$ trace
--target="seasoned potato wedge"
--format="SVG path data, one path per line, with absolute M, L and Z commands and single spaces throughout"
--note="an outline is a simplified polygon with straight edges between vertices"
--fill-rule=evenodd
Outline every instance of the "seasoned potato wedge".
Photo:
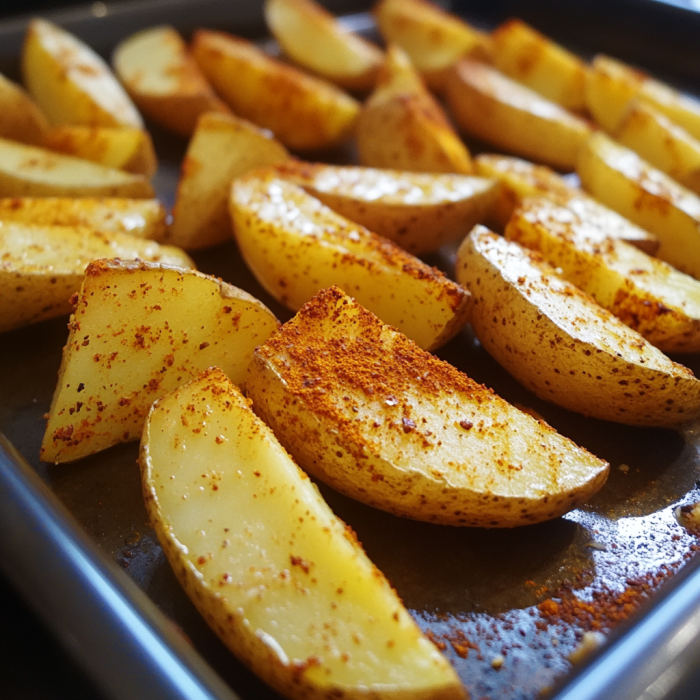
M 173 212 L 173 220 L 168 233 L 168 241 L 185 249 L 192 250 L 208 247 L 231 239 L 231 221 L 228 209 L 228 202 L 232 180 L 255 167 L 286 161 L 290 156 L 286 149 L 269 132 L 232 115 L 209 113 L 201 116 L 184 160 Z
M 700 282 L 622 241 L 610 238 L 600 229 L 586 220 L 546 199 L 525 199 L 516 210 L 506 228 L 506 236 L 529 248 L 536 250 L 567 279 L 595 299 L 597 303 L 611 312 L 664 352 L 700 352 Z
M 44 226 L 50 225 L 84 227 L 106 232 L 126 233 L 136 237 L 162 241 L 166 231 L 166 212 L 162 204 L 156 199 L 101 198 L 75 198 L 45 197 L 35 198 L 0 198 L 0 221 L 13 221 Z
M 580 58 L 552 41 L 529 25 L 518 19 L 510 19 L 496 28 L 492 34 L 494 64 L 500 71 L 567 109 L 582 112 L 585 107 L 585 90 L 587 66 Z
M 220 369 L 214 368 L 155 403 L 145 424 L 140 457 L 147 511 L 178 580 L 215 632 L 250 668 L 287 697 L 308 700 L 342 697 L 346 699 L 465 700 L 467 695 L 451 665 L 423 635 L 385 578 L 371 563 L 358 541 L 331 511 L 312 482 L 297 467 L 271 431 L 252 411 L 249 403 Z
M 623 240 L 653 255 L 659 247 L 659 241 L 655 235 L 641 228 L 611 209 L 591 198 L 580 188 L 571 186 L 559 175 L 546 166 L 536 164 L 513 157 L 493 154 L 481 154 L 474 160 L 476 173 L 485 177 L 496 178 L 500 181 L 499 197 L 492 211 L 494 221 L 501 227 L 505 226 L 516 208 L 525 197 L 542 196 L 570 209 L 589 223 L 600 228 L 607 236 Z
M 57 125 L 63 124 L 116 127 L 123 126 L 143 128 L 141 116 L 105 62 L 88 45 L 56 25 L 44 19 L 35 18 L 29 22 L 21 57 L 24 82 L 29 92 L 52 124 Z
M 510 527 L 554 518 L 586 500 L 604 484 L 609 466 L 557 433 L 552 428 L 513 407 L 447 363 L 422 350 L 336 288 L 323 290 L 277 333 L 255 351 L 246 386 L 255 408 L 302 467 L 346 495 L 397 515 L 444 524 L 489 527 Z
M 138 259 L 184 267 L 194 267 L 192 260 L 181 250 L 121 233 L 105 233 L 86 228 L 63 226 L 44 226 L 4 221 L 0 223 L 0 332 L 71 312 L 70 297 L 80 289 L 86 266 L 93 260 L 100 258 Z
M 275 167 L 275 171 L 283 178 L 302 187 L 310 194 L 341 215 L 396 243 L 409 252 L 416 254 L 434 252 L 446 243 L 463 237 L 475 224 L 488 218 L 499 193 L 495 180 L 462 175 L 417 173 L 350 166 L 339 166 L 291 161 Z
M 700 383 L 687 368 L 675 363 L 570 283 L 560 278 L 539 256 L 478 226 L 463 243 L 458 252 L 457 278 L 472 291 L 470 320 L 478 338 L 493 357 L 530 390 L 540 397 L 574 411 L 599 418 L 636 425 L 673 426 L 697 418 L 700 413 Z
M 681 271 L 700 279 L 700 198 L 643 160 L 631 150 L 616 143 L 598 131 L 590 139 L 582 151 L 577 168 L 583 187 L 597 199 L 657 236 L 660 244 L 656 255 Z
M 454 130 L 440 105 L 424 85 L 405 52 L 396 45 L 390 45 L 378 76 L 376 89 L 362 107 L 356 130 L 357 145 L 361 164 L 373 167 L 432 172 L 472 173 L 472 166 L 469 151 Z
M 446 98 L 458 124 L 464 131 L 507 151 L 566 170 L 574 169 L 580 151 L 591 131 L 587 123 L 490 66 L 473 60 L 461 59 L 451 70 L 446 86 Z
M 632 100 L 615 137 L 618 142 L 634 151 L 646 161 L 696 193 L 700 195 L 700 141 L 692 136 L 684 129 L 676 124 L 660 111 L 640 100 Z
M 423 348 L 435 349 L 453 337 L 466 322 L 466 292 L 436 269 L 429 267 L 391 242 L 337 214 L 299 187 L 282 179 L 272 169 L 253 172 L 234 181 L 230 201 L 234 234 L 246 263 L 266 290 L 290 309 L 297 310 L 320 290 L 335 284 L 351 294 L 385 321 L 397 327 Z
M 43 461 L 60 463 L 78 459 L 121 442 L 138 439 L 152 402 L 214 364 L 219 365 L 236 384 L 242 382 L 254 347 L 263 342 L 278 326 L 277 320 L 263 304 L 245 292 L 218 279 L 190 270 L 148 263 L 99 260 L 88 266 L 74 309 L 40 455 Z
M 37 197 L 54 196 L 154 198 L 154 189 L 143 175 L 126 172 L 48 150 L 0 138 L 0 197 Z
M 45 134 L 49 127 L 48 120 L 40 109 L 23 88 L 0 74 L 0 137 L 35 145 L 42 145 Z
M 452 65 L 463 56 L 472 56 L 479 59 L 488 59 L 492 51 L 491 37 L 475 28 L 456 15 L 447 13 L 439 6 L 426 0 L 380 0 L 375 6 L 373 12 L 380 31 L 386 42 L 398 45 L 408 54 L 412 63 L 421 74 L 432 89 L 441 92 L 444 88 L 447 74 Z
M 268 28 L 286 54 L 301 66 L 312 71 L 346 89 L 364 91 L 370 90 L 374 85 L 379 67 L 383 59 L 380 49 L 358 35 L 344 29 L 335 17 L 314 0 L 266 0 L 264 10 Z
M 236 114 L 272 131 L 279 140 L 290 148 L 301 150 L 316 149 L 337 145 L 352 134 L 359 111 L 358 102 L 330 83 L 311 76 L 274 59 L 250 42 L 221 32 L 201 30 L 194 35 L 192 53 L 205 75 L 216 90 Z
M 83 126 L 59 126 L 51 128 L 46 135 L 43 146 L 52 150 L 129 172 L 142 174 L 150 179 L 156 172 L 158 164 L 151 137 L 145 130 L 134 128 L 91 127 Z
M 130 36 L 117 46 L 112 57 L 115 72 L 138 107 L 155 122 L 167 129 L 184 136 L 190 136 L 194 130 L 199 116 L 207 112 L 230 112 L 228 108 L 216 95 L 199 68 L 188 52 L 186 44 L 178 32 L 172 26 L 159 26 L 143 30 Z

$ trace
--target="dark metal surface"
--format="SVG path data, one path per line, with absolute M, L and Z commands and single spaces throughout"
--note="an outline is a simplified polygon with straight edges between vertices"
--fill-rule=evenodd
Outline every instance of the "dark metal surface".
M 476 698 L 531 699 L 572 671 L 567 656 L 577 646 L 584 630 L 613 627 L 621 615 L 641 603 L 645 616 L 609 646 L 560 697 L 564 700 L 670 698 L 687 683 L 698 653 L 697 619 L 700 597 L 697 573 L 677 584 L 661 607 L 648 602 L 644 587 L 655 589 L 693 557 L 698 540 L 679 526 L 672 515 L 676 504 L 700 499 L 695 483 L 700 479 L 700 427 L 682 432 L 633 428 L 583 418 L 537 400 L 501 370 L 466 330 L 438 354 L 513 402 L 534 408 L 561 432 L 612 463 L 610 482 L 585 508 L 551 522 L 510 531 L 459 530 L 397 519 L 321 488 L 332 508 L 355 529 L 373 561 L 386 573 L 422 627 L 441 645 Z M 168 654 L 189 656 L 186 647 L 160 612 L 180 628 L 213 669 L 244 699 L 277 697 L 234 659 L 207 627 L 179 587 L 146 520 L 134 444 L 121 446 L 71 465 L 45 465 L 38 462 L 38 450 L 66 334 L 64 318 L 0 336 L 0 428 L 31 465 L 28 471 L 13 460 L 9 448 L 0 454 L 0 490 L 9 507 L 0 509 L 0 567 L 50 622 L 112 698 L 191 697 L 165 670 Z M 187 33 L 197 26 L 214 26 L 252 35 L 261 30 L 260 3 L 217 0 L 157 1 L 116 5 L 105 17 L 95 16 L 95 10 L 64 12 L 58 20 L 106 54 L 118 39 L 142 27 L 168 21 Z M 489 26 L 516 13 L 555 37 L 589 52 L 603 50 L 631 61 L 652 15 L 643 8 L 626 33 L 616 19 L 625 1 L 609 6 L 606 28 L 598 16 L 598 36 L 587 31 L 594 19 L 583 3 L 561 4 L 541 2 L 454 3 L 465 15 Z M 259 287 L 230 243 L 196 256 L 198 267 L 252 292 L 284 320 L 290 316 Z M 162 164 L 154 184 L 167 203 L 171 202 L 186 142 L 152 130 Z M 668 24 L 659 23 L 646 67 L 672 73 L 681 83 L 688 75 L 672 71 L 686 28 L 667 33 Z M 14 71 L 24 25 L 19 21 L 0 25 L 0 64 Z M 179 678 L 193 680 L 203 671 L 202 691 L 223 698 L 229 693 L 191 658 Z M 132 653 L 148 638 L 145 662 L 132 666 Z M 700 66 L 700 44 L 683 57 L 691 66 Z M 450 251 L 429 261 L 451 271 Z M 346 152 L 324 154 L 333 161 L 346 159 Z M 501 670 L 490 664 L 499 654 L 505 658 Z M 616 32 L 619 51 L 605 43 Z M 700 357 L 684 358 L 698 370 Z M 56 496 L 71 516 L 52 502 Z M 638 9 L 656 4 L 639 0 Z M 147 650 L 160 649 L 153 659 Z

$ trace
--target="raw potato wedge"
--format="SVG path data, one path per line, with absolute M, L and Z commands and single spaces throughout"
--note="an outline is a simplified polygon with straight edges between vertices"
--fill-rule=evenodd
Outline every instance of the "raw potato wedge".
M 252 411 L 249 403 L 219 368 L 212 368 L 192 382 L 156 402 L 149 415 L 143 434 L 140 459 L 147 511 L 178 580 L 215 632 L 254 672 L 287 697 L 307 700 L 340 697 L 350 700 L 428 700 L 466 700 L 467 695 L 451 665 L 423 635 L 383 575 L 373 565 L 350 530 L 331 511 L 310 479 L 297 467 L 271 431 Z
M 221 32 L 199 30 L 193 38 L 192 55 L 216 91 L 236 114 L 272 131 L 286 147 L 301 150 L 318 149 L 337 145 L 351 136 L 359 111 L 359 103 L 332 84 L 312 76 L 274 59 L 250 42 Z
M 72 309 L 70 297 L 80 289 L 87 264 L 98 258 L 138 259 L 183 267 L 194 267 L 193 261 L 181 250 L 121 233 L 104 233 L 87 228 L 62 226 L 43 226 L 3 221 L 0 225 L 0 332 L 70 313 Z
M 583 187 L 594 197 L 658 237 L 660 245 L 656 255 L 679 270 L 700 279 L 700 198 L 643 160 L 631 150 L 616 143 L 598 131 L 590 138 L 582 152 L 577 168 Z
M 254 348 L 265 340 L 278 326 L 277 320 L 263 304 L 245 292 L 218 279 L 195 271 L 148 263 L 99 260 L 88 266 L 74 309 L 40 454 L 41 460 L 55 463 L 72 461 L 120 443 L 139 438 L 150 406 L 154 401 L 213 365 L 219 365 L 234 383 L 242 383 Z
M 74 36 L 47 20 L 36 18 L 29 22 L 21 57 L 23 78 L 29 92 L 52 124 L 144 128 L 141 116 L 105 62 L 91 48 Z
M 383 57 L 378 47 L 344 28 L 337 19 L 322 6 L 312 0 L 266 0 L 264 8 L 265 18 L 269 29 L 287 56 L 301 66 L 346 89 L 362 91 L 367 91 L 373 88 Z
M 12 221 L 45 226 L 56 225 L 63 226 L 86 227 L 108 233 L 115 232 L 162 242 L 166 232 L 166 214 L 164 206 L 157 199 L 93 198 L 28 197 L 24 198 L 0 198 L 0 221 Z
M 673 362 L 660 351 L 570 283 L 560 278 L 539 255 L 493 234 L 483 227 L 477 227 L 463 243 L 457 254 L 457 279 L 472 292 L 470 321 L 478 338 L 490 354 L 519 381 L 541 398 L 589 416 L 634 425 L 675 426 L 700 416 L 700 383 L 687 368 Z
M 463 56 L 472 56 L 478 59 L 488 59 L 492 52 L 491 37 L 476 29 L 457 16 L 446 12 L 436 4 L 423 0 L 381 0 L 375 6 L 373 11 L 377 25 L 385 41 L 400 46 L 408 55 L 413 65 L 422 75 L 431 89 L 442 92 L 450 67 Z
M 398 244 L 404 249 L 416 255 L 436 251 L 444 244 L 463 237 L 476 223 L 488 218 L 498 195 L 497 183 L 491 179 L 449 174 L 427 174 L 349 166 L 339 166 L 292 161 L 275 167 L 275 171 L 283 178 L 301 187 L 339 214 Z
M 607 236 L 625 241 L 650 254 L 654 254 L 658 250 L 659 242 L 655 235 L 641 228 L 611 209 L 590 197 L 580 188 L 569 185 L 566 180 L 546 166 L 532 163 L 518 158 L 493 154 L 480 154 L 474 161 L 476 173 L 485 177 L 496 178 L 500 181 L 499 197 L 492 211 L 493 220 L 502 228 L 506 225 L 516 208 L 524 198 L 534 196 L 543 196 L 569 209 L 592 225 L 598 226 Z
M 295 312 L 320 290 L 333 285 L 338 285 L 379 316 L 385 322 L 397 327 L 421 347 L 433 350 L 453 337 L 466 322 L 466 292 L 436 269 L 430 267 L 389 241 L 337 214 L 299 187 L 282 179 L 272 170 L 260 170 L 244 176 L 233 182 L 230 205 L 235 238 L 246 263 L 263 287 L 276 299 Z
M 195 62 L 189 54 L 185 42 L 176 30 L 169 26 L 158 26 L 141 31 L 127 38 L 116 47 L 112 57 L 114 70 L 131 97 L 145 115 L 161 126 L 183 136 L 190 136 L 194 130 L 199 116 L 207 112 L 230 112 L 229 108 L 218 98 Z
M 0 137 L 35 145 L 42 145 L 45 134 L 49 127 L 47 118 L 23 88 L 0 74 Z
M 655 108 L 640 100 L 632 100 L 615 137 L 619 143 L 634 151 L 643 159 L 696 193 L 700 195 L 700 141 Z
M 209 113 L 201 117 L 184 159 L 173 212 L 173 220 L 168 233 L 168 241 L 187 250 L 201 249 L 229 240 L 232 234 L 231 221 L 228 206 L 231 183 L 237 177 L 257 167 L 285 161 L 290 158 L 288 151 L 267 131 L 232 115 Z
M 145 130 L 134 128 L 91 127 L 83 126 L 56 126 L 47 132 L 43 145 L 48 149 L 94 162 L 110 167 L 133 173 L 139 173 L 150 179 L 155 174 L 158 164 L 151 137 Z
M 43 197 L 50 196 L 154 198 L 154 189 L 143 175 L 126 172 L 48 150 L 0 138 L 0 197 Z
M 246 386 L 255 408 L 303 469 L 353 498 L 400 516 L 450 525 L 489 527 L 511 527 L 554 518 L 584 502 L 604 484 L 609 465 L 580 448 L 545 424 L 518 410 L 447 363 L 421 349 L 335 287 L 321 292 L 253 354 Z
M 356 140 L 361 164 L 373 167 L 432 172 L 472 173 L 470 152 L 454 130 L 440 105 L 424 85 L 405 52 L 396 45 L 390 45 L 387 50 L 386 59 L 379 73 L 375 90 L 362 107 L 356 130 Z
M 587 66 L 579 57 L 568 51 L 519 19 L 511 19 L 497 27 L 492 34 L 494 65 L 505 74 L 567 109 L 582 112 L 585 108 L 585 90 L 587 71 Z
M 569 281 L 594 298 L 596 302 L 619 318 L 664 352 L 700 352 L 700 282 L 622 241 L 607 237 L 602 230 L 570 211 L 542 198 L 523 200 L 506 227 L 506 236 L 529 248 L 536 250 Z
M 446 87 L 446 98 L 458 124 L 464 131 L 512 153 L 539 161 L 563 170 L 572 170 L 576 165 L 579 153 L 591 131 L 587 122 L 504 75 L 493 67 L 472 60 L 462 59 L 451 70 Z

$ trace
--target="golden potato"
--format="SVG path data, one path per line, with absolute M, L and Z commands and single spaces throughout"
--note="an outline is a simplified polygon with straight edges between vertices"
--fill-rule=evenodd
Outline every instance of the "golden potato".
M 377 73 L 383 59 L 381 50 L 358 35 L 348 31 L 324 7 L 313 0 L 266 0 L 264 10 L 267 26 L 285 53 L 299 65 L 346 89 L 364 91 L 370 90 L 374 85 Z
M 45 19 L 34 18 L 29 23 L 21 55 L 22 71 L 24 82 L 29 92 L 52 124 L 118 127 L 123 126 L 143 128 L 141 116 L 103 59 L 88 46 L 73 35 Z
M 184 159 L 173 211 L 173 220 L 168 233 L 168 241 L 187 250 L 201 249 L 229 240 L 232 234 L 231 221 L 228 206 L 231 183 L 237 177 L 256 167 L 286 161 L 290 156 L 286 149 L 269 132 L 232 115 L 209 113 L 200 118 Z
M 493 67 L 472 60 L 462 59 L 451 69 L 446 86 L 446 98 L 460 128 L 466 132 L 507 151 L 569 171 L 575 167 L 581 149 L 591 131 L 587 122 L 504 75 Z
M 47 118 L 23 88 L 0 74 L 0 137 L 35 145 L 43 145 L 45 134 L 49 127 Z
M 159 26 L 140 31 L 123 40 L 114 50 L 112 61 L 116 73 L 133 100 L 143 112 L 155 122 L 167 129 L 184 136 L 190 136 L 194 130 L 199 116 L 207 112 L 230 112 L 229 108 L 218 98 L 193 59 L 188 53 L 186 44 L 178 32 L 171 26 Z
M 335 284 L 354 296 L 386 322 L 397 327 L 423 348 L 435 349 L 453 337 L 466 322 L 466 292 L 436 269 L 430 267 L 392 243 L 339 215 L 297 186 L 280 178 L 273 169 L 265 169 L 247 174 L 233 182 L 230 203 L 234 234 L 244 260 L 263 287 L 276 299 L 292 310 L 297 310 L 320 290 Z
M 72 461 L 122 442 L 139 439 L 151 403 L 214 364 L 220 366 L 234 383 L 242 383 L 254 348 L 265 340 L 278 326 L 277 320 L 263 304 L 245 292 L 218 279 L 195 271 L 143 262 L 100 260 L 88 265 L 74 308 L 40 454 L 41 460 L 55 463 Z
M 423 635 L 383 575 L 375 568 L 352 533 L 331 511 L 312 482 L 297 467 L 271 431 L 252 411 L 249 403 L 220 369 L 214 368 L 155 403 L 145 425 L 140 458 L 146 504 L 155 531 L 179 581 L 214 631 L 250 668 L 288 698 L 320 700 L 336 696 L 351 700 L 426 700 L 466 700 L 466 693 L 450 664 Z
M 192 260 L 179 249 L 121 233 L 105 233 L 82 227 L 48 226 L 2 221 L 0 225 L 0 332 L 70 313 L 72 308 L 70 298 L 80 288 L 88 262 L 100 258 L 138 259 L 184 267 L 194 267 Z
M 541 398 L 586 415 L 633 425 L 675 426 L 700 416 L 700 383 L 688 369 L 674 362 L 561 276 L 539 256 L 478 226 L 463 243 L 458 252 L 457 279 L 472 291 L 470 320 L 478 338 L 491 355 L 519 381 Z
M 193 36 L 192 55 L 214 88 L 236 114 L 272 131 L 286 147 L 301 150 L 317 149 L 340 144 L 352 134 L 359 111 L 359 103 L 332 84 L 311 76 L 274 59 L 250 42 L 221 32 L 201 30 Z
M 477 223 L 489 217 L 498 196 L 497 183 L 491 179 L 460 175 L 418 173 L 351 166 L 338 166 L 290 161 L 275 167 L 275 171 L 283 178 L 301 187 L 339 214 L 398 244 L 407 251 L 417 255 L 435 251 L 448 242 L 459 239 Z
M 513 407 L 447 363 L 422 350 L 336 288 L 325 289 L 254 353 L 245 387 L 255 408 L 302 468 L 347 495 L 397 515 L 443 524 L 486 527 L 510 527 L 554 518 L 588 499 L 606 480 L 608 466 L 546 425 Z
M 432 172 L 472 173 L 470 154 L 466 146 L 458 137 L 440 105 L 425 87 L 419 75 L 412 66 L 408 57 L 397 45 L 390 45 L 378 76 L 376 89 L 362 107 L 356 130 L 356 137 L 360 163 L 370 167 Z

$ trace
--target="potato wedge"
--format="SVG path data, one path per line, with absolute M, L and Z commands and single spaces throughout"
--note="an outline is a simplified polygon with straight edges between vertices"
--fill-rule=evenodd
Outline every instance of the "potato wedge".
M 264 10 L 267 26 L 285 53 L 299 65 L 346 89 L 361 91 L 367 91 L 373 88 L 383 57 L 380 49 L 360 36 L 346 30 L 334 16 L 314 0 L 266 0 Z
M 323 290 L 277 333 L 255 351 L 246 385 L 255 409 L 303 468 L 351 497 L 400 516 L 451 525 L 490 527 L 510 527 L 553 518 L 577 506 L 598 490 L 606 479 L 608 466 L 546 425 L 513 407 L 447 363 L 422 350 L 336 288 Z
M 43 145 L 44 137 L 49 127 L 48 119 L 23 88 L 0 74 L 0 137 L 35 145 Z
M 525 197 L 542 196 L 570 209 L 589 223 L 601 229 L 607 236 L 625 241 L 650 254 L 654 254 L 658 250 L 659 242 L 655 235 L 641 228 L 611 209 L 588 196 L 582 189 L 569 185 L 566 180 L 546 166 L 536 164 L 513 157 L 491 154 L 480 154 L 474 161 L 476 173 L 485 177 L 496 178 L 500 181 L 499 197 L 492 211 L 494 221 L 501 227 L 505 226 L 517 207 Z
M 579 57 L 554 42 L 520 19 L 510 19 L 497 27 L 492 33 L 493 53 L 493 61 L 496 68 L 505 74 L 565 108 L 573 111 L 582 112 L 585 108 L 585 88 L 587 72 L 587 66 Z
M 433 90 L 442 93 L 449 69 L 456 61 L 464 56 L 471 56 L 478 59 L 488 59 L 492 52 L 491 37 L 476 29 L 456 15 L 445 12 L 441 7 L 425 0 L 380 0 L 372 10 L 379 29 L 386 42 L 398 45 L 408 54 L 412 63 Z
M 451 665 L 423 635 L 386 579 L 371 563 L 358 541 L 332 512 L 313 483 L 297 467 L 271 431 L 252 411 L 249 403 L 220 369 L 214 368 L 155 403 L 145 425 L 140 457 L 147 511 L 171 566 L 190 598 L 224 642 L 256 673 L 287 697 L 321 700 L 332 696 L 358 700 L 406 699 L 465 700 L 467 695 Z
M 44 226 L 2 221 L 0 225 L 0 332 L 70 313 L 72 308 L 69 298 L 80 289 L 87 264 L 98 258 L 138 259 L 183 267 L 194 267 L 193 261 L 181 250 L 121 233 L 105 233 L 82 227 Z
M 463 243 L 458 252 L 457 279 L 472 291 L 470 320 L 477 336 L 489 353 L 519 381 L 541 398 L 589 416 L 633 425 L 672 426 L 697 418 L 700 413 L 700 383 L 687 368 L 673 362 L 660 351 L 570 283 L 560 278 L 539 256 L 478 226 Z M 632 246 L 625 247 L 641 255 Z
M 195 271 L 148 263 L 99 260 L 88 266 L 74 309 L 40 454 L 41 460 L 55 463 L 72 461 L 122 442 L 139 439 L 151 403 L 214 364 L 218 364 L 235 383 L 242 383 L 254 347 L 263 342 L 278 326 L 277 320 L 261 302 L 239 289 L 220 280 Z
M 157 159 L 150 135 L 145 130 L 134 128 L 90 127 L 83 126 L 56 126 L 47 132 L 43 145 L 48 149 L 94 162 L 110 167 L 133 173 L 139 173 L 150 179 L 155 173 L 158 166 Z
M 188 53 L 186 44 L 178 32 L 171 26 L 159 26 L 140 31 L 128 37 L 115 48 L 112 59 L 115 72 L 131 97 L 141 110 L 156 123 L 180 135 L 189 136 L 193 133 L 199 116 L 207 112 L 230 113 L 229 109 L 216 95 L 196 63 Z
M 349 166 L 339 166 L 291 161 L 275 167 L 275 171 L 283 178 L 301 187 L 339 214 L 398 244 L 407 251 L 417 255 L 435 251 L 448 242 L 459 239 L 478 222 L 488 218 L 498 195 L 497 183 L 491 179 L 448 174 L 427 174 Z
M 446 98 L 460 128 L 466 132 L 510 152 L 565 170 L 572 170 L 576 164 L 579 152 L 591 132 L 587 122 L 504 75 L 491 66 L 471 60 L 461 59 L 451 70 L 446 86 Z
M 57 125 L 67 124 L 72 125 L 143 128 L 143 122 L 138 111 L 103 59 L 88 46 L 73 35 L 45 19 L 34 18 L 29 22 L 21 57 L 23 80 L 29 92 L 52 124 Z
M 283 144 L 291 149 L 306 150 L 334 146 L 346 140 L 352 134 L 359 111 L 359 103 L 332 84 L 304 73 L 269 56 L 249 41 L 220 32 L 201 30 L 193 36 L 192 55 L 214 88 L 236 114 L 272 131 Z
M 145 238 L 163 242 L 166 229 L 166 212 L 162 204 L 156 199 L 94 198 L 27 197 L 25 198 L 0 198 L 0 221 L 12 221 L 43 226 L 57 225 L 62 226 L 85 227 L 108 233 L 113 232 L 124 233 L 141 238 Z
M 390 45 L 378 76 L 376 89 L 363 106 L 356 128 L 356 137 L 360 163 L 372 167 L 431 172 L 472 173 L 471 155 L 466 146 L 457 135 L 439 103 L 426 88 L 405 52 L 396 45 Z
M 594 298 L 596 302 L 619 318 L 664 352 L 700 352 L 700 282 L 622 241 L 610 238 L 597 226 L 589 224 L 586 218 L 545 199 L 525 199 L 516 210 L 506 228 L 506 236 L 529 248 L 536 250 L 569 281 Z
M 656 255 L 679 270 L 700 279 L 700 198 L 643 160 L 631 150 L 616 143 L 598 131 L 591 137 L 582 151 L 577 170 L 584 188 L 597 199 L 658 237 L 660 245 Z
M 288 151 L 267 131 L 232 115 L 209 113 L 201 116 L 184 160 L 173 212 L 173 220 L 168 233 L 168 242 L 188 250 L 202 249 L 231 239 L 232 232 L 228 203 L 232 180 L 256 167 L 285 161 L 290 158 Z
M 684 129 L 676 124 L 660 111 L 641 100 L 636 99 L 631 102 L 619 128 L 615 134 L 616 141 L 634 151 L 643 159 L 696 193 L 700 195 L 700 141 L 692 136 Z
M 290 309 L 297 310 L 320 290 L 335 284 L 343 288 L 388 323 L 397 327 L 423 348 L 435 349 L 453 337 L 466 322 L 466 293 L 461 287 L 389 241 L 337 214 L 299 187 L 282 179 L 272 170 L 253 171 L 233 182 L 230 202 L 234 233 L 244 260 L 266 290 Z
M 0 138 L 0 197 L 37 197 L 54 196 L 154 198 L 154 189 L 143 175 L 126 172 L 48 150 Z

